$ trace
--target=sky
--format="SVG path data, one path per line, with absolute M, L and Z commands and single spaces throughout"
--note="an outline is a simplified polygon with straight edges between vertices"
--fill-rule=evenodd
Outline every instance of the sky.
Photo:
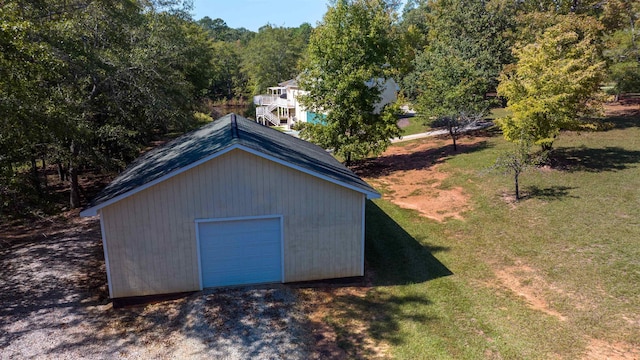
M 327 0 L 194 0 L 193 19 L 198 20 L 208 15 L 211 19 L 222 18 L 230 28 L 235 28 L 243 27 L 256 32 L 260 27 L 269 23 L 275 26 L 296 27 L 306 22 L 315 27 L 317 22 L 321 20 L 327 9 Z

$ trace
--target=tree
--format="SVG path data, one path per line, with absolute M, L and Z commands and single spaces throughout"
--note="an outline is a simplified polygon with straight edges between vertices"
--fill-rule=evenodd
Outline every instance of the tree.
M 230 42 L 218 41 L 212 44 L 212 51 L 216 54 L 211 61 L 212 76 L 208 91 L 208 96 L 214 100 L 230 100 L 234 98 L 239 98 L 248 94 L 247 87 L 247 78 L 241 69 L 241 49 L 239 44 Z
M 516 64 L 505 69 L 500 78 L 498 93 L 508 99 L 508 108 L 512 114 L 498 121 L 507 140 L 516 141 L 524 134 L 546 150 L 550 149 L 561 129 L 569 129 L 577 127 L 581 117 L 593 115 L 600 110 L 601 100 L 597 95 L 604 72 L 604 63 L 599 60 L 598 33 L 601 28 L 597 21 L 585 16 L 569 15 L 561 18 L 561 22 L 549 28 L 533 43 L 514 48 L 514 55 L 519 59 Z
M 25 9 L 14 2 L 9 2 L 0 7 L 0 180 L 5 184 L 13 183 L 16 174 L 13 168 L 27 162 L 34 164 L 43 144 L 51 140 L 51 130 L 46 121 L 46 115 L 55 104 L 54 97 L 54 89 L 48 85 L 52 79 L 51 70 L 59 67 L 60 63 L 52 53 L 51 47 L 40 39 L 37 35 L 40 30 L 37 22 L 25 16 Z M 32 175 L 32 186 L 39 191 L 38 178 Z M 35 168 L 32 164 L 32 174 Z
M 269 86 L 274 86 L 280 82 L 294 78 L 299 72 L 297 66 L 308 39 L 308 31 L 301 30 L 297 32 L 295 29 L 266 25 L 259 29 L 258 34 L 249 41 L 242 55 L 242 65 L 243 71 L 249 80 L 249 87 L 252 94 L 264 93 Z
M 430 9 L 430 2 L 426 0 L 408 0 L 404 6 L 401 20 L 395 28 L 398 34 L 396 36 L 399 42 L 398 74 L 400 79 L 414 70 L 414 61 L 417 55 L 421 53 L 427 44 L 430 21 L 429 17 Z
M 219 18 L 213 19 L 207 16 L 206 16 L 196 22 L 207 31 L 209 35 L 213 40 L 220 41 L 230 41 L 230 34 L 231 30 L 223 19 Z
M 514 8 L 494 2 L 481 0 L 466 0 L 462 1 L 446 0 L 437 0 L 434 5 L 432 16 L 432 26 L 429 34 L 432 45 L 453 49 L 457 55 L 467 61 L 471 61 L 482 76 L 487 79 L 487 91 L 493 91 L 497 85 L 497 79 L 503 66 L 513 61 L 511 50 L 513 43 L 510 34 L 515 27 Z
M 245 28 L 230 28 L 223 19 L 220 18 L 212 19 L 206 16 L 196 22 L 196 23 L 206 30 L 211 39 L 215 41 L 234 42 L 240 42 L 244 44 L 250 40 L 255 34 L 255 33 Z
M 418 60 L 421 65 L 420 80 L 421 92 L 416 101 L 416 106 L 419 116 L 435 127 L 446 127 L 453 141 L 454 150 L 458 150 L 456 141 L 460 131 L 470 124 L 483 118 L 492 103 L 485 96 L 489 82 L 476 67 L 474 63 L 462 59 L 450 48 L 444 49 L 429 49 L 422 54 Z
M 428 44 L 416 57 L 413 63 L 414 70 L 403 79 L 403 89 L 408 98 L 414 101 L 416 109 L 425 122 L 437 127 L 445 126 L 452 138 L 456 150 L 458 133 L 471 123 L 484 116 L 493 102 L 485 95 L 494 90 L 497 85 L 497 79 L 503 65 L 511 61 L 510 48 L 511 40 L 508 34 L 513 28 L 513 7 L 503 6 L 497 3 L 477 0 L 438 0 L 422 5 L 424 15 L 429 19 Z
M 613 82 L 613 89 L 617 99 L 620 93 L 627 92 L 635 92 L 640 91 L 640 46 L 636 28 L 640 25 L 640 3 L 634 2 L 627 0 L 617 0 L 608 3 L 606 15 L 603 20 L 608 28 L 617 29 L 607 36 L 606 48 L 604 54 L 608 63 L 608 79 Z
M 394 13 L 385 2 L 376 0 L 338 0 L 333 7 L 329 8 L 322 21 L 312 34 L 303 64 L 303 71 L 300 77 L 300 86 L 309 93 L 301 99 L 305 107 L 313 111 L 326 113 L 326 118 L 323 124 L 310 124 L 302 131 L 302 136 L 344 157 L 347 163 L 354 159 L 381 153 L 390 143 L 391 138 L 400 134 L 400 130 L 397 125 L 393 107 L 389 107 L 379 113 L 375 113 L 375 104 L 379 101 L 382 87 L 391 71 L 391 61 L 396 46 L 391 34 Z
M 66 116 L 60 119 L 67 129 L 57 138 L 61 147 L 67 149 L 71 190 L 71 207 L 79 207 L 78 172 L 86 165 L 95 164 L 105 168 L 121 167 L 137 155 L 140 146 L 150 141 L 154 130 L 164 133 L 171 129 L 184 130 L 192 123 L 195 101 L 203 95 L 208 83 L 211 55 L 207 36 L 202 29 L 177 12 L 164 11 L 158 12 L 152 7 L 146 9 L 135 2 L 112 5 L 95 1 L 83 12 L 70 12 L 69 16 L 73 22 L 69 27 L 52 33 L 53 40 L 61 39 L 57 48 L 70 72 L 64 74 L 59 85 L 62 101 L 60 107 L 67 107 Z
M 544 154 L 534 156 L 531 152 L 531 141 L 524 139 L 519 139 L 511 150 L 506 151 L 497 158 L 495 163 L 492 168 L 502 171 L 513 176 L 516 202 L 521 199 L 520 193 L 519 178 L 521 174 L 531 167 L 540 164 L 545 157 Z
M 196 100 L 203 95 L 209 80 L 209 64 L 211 56 L 208 39 L 203 30 L 192 22 L 184 10 L 172 7 L 172 1 L 160 2 L 131 0 L 115 2 L 104 0 L 77 2 L 55 0 L 35 2 L 17 0 L 6 2 L 1 8 L 0 45 L 2 49 L 0 75 L 5 75 L 3 69 L 11 69 L 11 73 L 0 77 L 0 103 L 2 134 L 0 138 L 0 148 L 6 148 L 10 158 L 0 159 L 1 167 L 11 168 L 12 164 L 35 163 L 35 156 L 43 157 L 42 152 L 53 154 L 61 169 L 67 167 L 70 183 L 70 205 L 77 208 L 80 204 L 79 172 L 85 167 L 112 169 L 121 167 L 138 154 L 140 147 L 147 143 L 155 133 L 184 129 L 192 123 Z
M 607 49 L 603 52 L 609 63 L 608 70 L 608 79 L 613 82 L 613 90 L 617 99 L 621 93 L 630 92 L 636 92 L 640 91 L 640 51 L 637 45 L 633 39 L 633 29 L 626 30 L 620 30 L 611 35 L 608 40 Z
M 519 10 L 530 13 L 537 12 L 545 12 L 561 14 L 567 14 L 571 13 L 576 14 L 584 14 L 592 16 L 597 16 L 603 12 L 603 6 L 606 2 L 598 0 L 521 0 L 515 3 L 517 4 Z

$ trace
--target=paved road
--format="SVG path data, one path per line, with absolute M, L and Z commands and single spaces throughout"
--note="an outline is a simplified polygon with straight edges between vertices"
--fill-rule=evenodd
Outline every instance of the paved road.
M 394 143 L 407 141 L 424 138 L 448 134 L 448 130 L 444 129 L 434 130 L 422 133 L 414 134 L 392 139 L 391 142 Z M 473 124 L 469 125 L 463 129 L 460 130 L 460 133 L 477 130 L 493 126 L 493 122 L 480 122 Z
M 434 130 L 422 133 L 415 134 L 404 136 L 398 138 L 394 138 L 390 141 L 393 143 L 401 142 L 430 137 L 448 134 L 448 130 L 444 129 Z M 463 129 L 460 130 L 460 133 L 477 130 L 489 127 L 494 125 L 493 122 L 477 122 L 479 123 L 472 124 Z M 289 130 L 283 132 L 299 138 L 299 131 Z

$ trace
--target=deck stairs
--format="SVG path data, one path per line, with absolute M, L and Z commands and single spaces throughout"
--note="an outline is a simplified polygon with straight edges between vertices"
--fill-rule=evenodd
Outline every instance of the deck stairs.
M 273 112 L 277 107 L 277 103 L 271 103 L 266 106 L 260 106 L 257 110 L 257 115 L 262 117 L 263 119 L 267 121 L 273 126 L 279 126 L 280 124 L 280 120 Z

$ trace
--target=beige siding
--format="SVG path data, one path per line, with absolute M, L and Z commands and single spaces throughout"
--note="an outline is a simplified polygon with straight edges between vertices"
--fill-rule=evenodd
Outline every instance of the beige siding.
M 101 210 L 101 218 L 104 223 L 112 285 L 113 297 L 121 297 L 198 290 L 199 284 L 195 219 L 218 218 L 270 215 L 284 215 L 284 274 L 286 282 L 362 275 L 362 204 L 364 195 L 278 164 L 240 150 L 234 150 L 228 153 L 140 192 Z

